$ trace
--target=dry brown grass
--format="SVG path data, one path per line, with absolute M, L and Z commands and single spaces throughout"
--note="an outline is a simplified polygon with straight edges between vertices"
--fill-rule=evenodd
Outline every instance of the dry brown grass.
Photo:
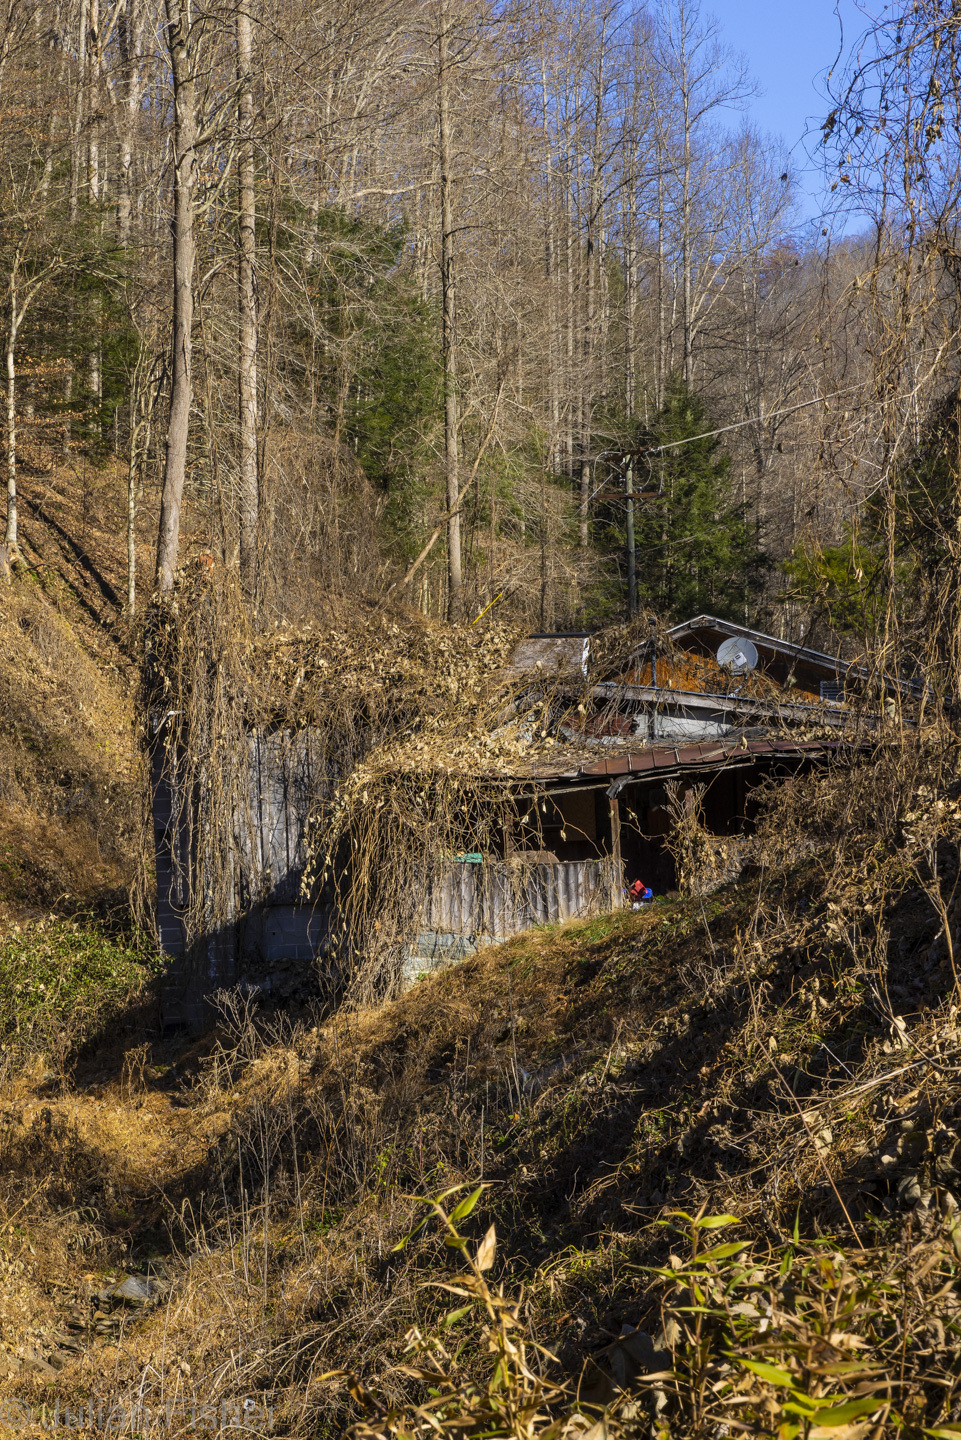
M 624 1433 L 650 1425 L 647 1391 L 635 1366 L 626 1395 L 617 1390 L 621 1326 L 657 1330 L 675 1300 L 642 1268 L 686 1253 L 663 1222 L 675 1208 L 734 1213 L 764 1285 L 795 1224 L 815 1255 L 821 1235 L 862 1265 L 865 1287 L 902 1284 L 904 1248 L 923 1239 L 946 1264 L 936 1169 L 942 1132 L 951 1132 L 961 1059 L 948 940 L 957 922 L 958 800 L 938 776 L 866 768 L 861 775 L 825 776 L 795 788 L 760 838 L 756 872 L 717 894 L 532 933 L 431 977 L 395 1002 L 328 1018 L 281 1016 L 226 1001 L 218 1033 L 189 1048 L 146 1035 L 81 1067 L 68 1094 L 49 1094 L 39 1076 L 21 1076 L 0 1142 L 0 1203 L 17 1228 L 25 1320 L 7 1342 L 22 1348 L 47 1311 L 53 1277 L 84 1293 L 118 1270 L 161 1262 L 174 1287 L 160 1307 L 93 1341 L 43 1392 L 49 1397 L 140 1398 L 154 1408 L 173 1396 L 218 1404 L 265 1397 L 291 1434 L 333 1437 L 354 1421 L 414 1427 L 423 1383 L 403 1369 L 405 1336 L 442 1337 L 461 1393 L 491 1378 L 484 1328 L 466 1320 L 456 1358 L 439 1326 L 447 1302 L 431 1283 L 460 1263 L 434 1224 L 398 1254 L 393 1248 L 420 1216 L 417 1200 L 481 1178 L 489 1187 L 463 1231 L 473 1247 L 493 1218 L 500 1238 L 495 1284 L 526 1285 L 519 1322 L 558 1359 L 544 1362 L 544 1381 L 575 1380 L 590 1357 L 589 1393 L 620 1405 Z M 680 1379 L 661 1418 L 676 1436 L 698 1434 L 702 1419 Z M 917 1162 L 896 1145 L 906 1120 L 920 1138 Z M 878 793 L 894 802 L 871 830 L 866 818 Z M 898 1185 L 917 1172 L 920 1198 L 906 1203 Z M 678 1330 L 676 1364 L 687 1375 L 692 1361 Z M 905 1372 L 920 1378 L 927 1362 L 919 1350 Z M 752 1404 L 777 1399 L 743 1381 Z M 14 1395 L 28 1382 L 21 1371 L 2 1383 Z M 330 1370 L 352 1371 L 362 1388 L 328 1376 Z M 949 915 L 946 936 L 934 892 Z
M 94 467 L 80 459 L 43 477 L 25 475 L 21 488 L 22 546 L 27 566 L 3 587 L 0 608 L 0 899 L 9 914 L 84 907 L 130 883 L 139 843 L 139 761 L 132 723 L 132 667 L 119 623 L 123 578 L 122 540 L 117 524 L 123 479 L 119 466 Z

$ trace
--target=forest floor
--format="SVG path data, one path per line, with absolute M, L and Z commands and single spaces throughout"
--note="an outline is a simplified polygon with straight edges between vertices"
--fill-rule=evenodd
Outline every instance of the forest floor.
M 755 867 L 709 897 L 663 898 L 647 909 L 536 930 L 422 981 L 398 1000 L 367 1012 L 273 1011 L 224 996 L 217 1024 L 201 1039 L 161 1032 L 154 988 L 158 962 L 139 938 L 126 898 L 138 872 L 141 776 L 134 726 L 135 651 L 123 623 L 122 476 L 108 466 L 88 479 L 89 499 L 78 505 L 53 475 L 24 488 L 24 549 L 31 568 L 0 595 L 0 1028 L 0 1427 L 30 1434 L 57 1424 L 175 1434 L 224 1428 L 333 1437 L 364 1415 L 376 1434 L 401 1433 L 395 1416 L 451 1385 L 481 1434 L 496 1336 L 483 1301 L 460 1304 L 438 1287 L 467 1273 L 431 1197 L 449 1213 L 477 1185 L 484 1191 L 454 1222 L 473 1249 L 493 1223 L 498 1249 L 486 1274 L 512 1297 L 514 1333 L 525 1335 L 533 1373 L 577 1387 L 588 1417 L 611 1406 L 610 1435 L 955 1435 L 959 1419 L 961 1059 L 956 962 L 960 826 L 954 755 L 879 757 L 854 772 L 823 775 L 785 799 L 762 835 Z M 731 1243 L 697 1252 L 706 1217 Z

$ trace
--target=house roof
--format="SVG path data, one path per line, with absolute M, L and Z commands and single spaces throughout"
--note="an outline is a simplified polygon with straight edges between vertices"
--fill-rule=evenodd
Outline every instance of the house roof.
M 822 678 L 842 678 L 850 668 L 850 664 L 836 657 L 706 614 L 702 614 L 670 628 L 666 633 L 674 642 L 682 646 L 693 642 L 695 648 L 714 654 L 723 640 L 732 637 L 748 637 L 762 655 L 793 663 L 791 668 L 812 672 Z
M 799 667 L 810 672 L 812 677 L 840 679 L 852 667 L 842 659 L 706 614 L 701 614 L 668 629 L 666 635 L 680 648 L 700 652 L 711 664 L 721 643 L 729 637 L 748 637 L 765 659 L 786 661 L 788 668 L 796 671 Z M 516 673 L 536 670 L 557 675 L 584 671 L 591 644 L 589 632 L 543 633 L 530 635 L 516 646 L 510 668 Z M 646 647 L 646 642 L 627 659 L 628 666 Z
M 540 784 L 547 782 L 588 783 L 594 785 L 620 781 L 618 788 L 636 778 L 637 782 L 701 770 L 732 768 L 779 759 L 827 758 L 836 754 L 869 748 L 865 743 L 853 744 L 848 741 L 740 737 L 681 745 L 653 745 L 595 759 L 589 759 L 559 756 L 555 759 L 536 762 L 527 776 L 514 776 L 513 781 L 526 777 Z

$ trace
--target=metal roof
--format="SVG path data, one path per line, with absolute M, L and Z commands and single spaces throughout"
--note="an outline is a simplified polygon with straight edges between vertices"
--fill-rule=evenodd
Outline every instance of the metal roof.
M 743 737 L 680 745 L 656 745 L 589 760 L 576 759 L 570 756 L 537 762 L 525 776 L 510 777 L 514 781 L 525 779 L 539 782 L 554 781 L 602 783 L 606 780 L 635 775 L 639 781 L 665 774 L 689 770 L 731 768 L 773 758 L 823 758 L 845 751 L 856 751 L 868 748 L 866 744 L 828 740 L 750 739 Z
M 756 646 L 798 659 L 803 659 L 816 666 L 827 668 L 839 674 L 845 674 L 851 665 L 837 657 L 786 641 L 707 614 L 702 614 L 668 629 L 667 633 L 673 640 L 679 640 L 686 634 L 699 630 L 711 630 L 727 636 L 744 636 L 752 640 Z
M 644 774 L 654 771 L 692 766 L 716 767 L 745 756 L 804 755 L 840 748 L 836 742 L 744 738 L 736 741 L 722 740 L 679 746 L 652 747 L 591 762 L 580 768 L 583 775 L 614 776 L 633 773 Z

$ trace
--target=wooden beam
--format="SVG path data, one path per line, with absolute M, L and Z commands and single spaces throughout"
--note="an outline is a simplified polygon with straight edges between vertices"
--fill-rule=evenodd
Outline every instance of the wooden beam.
M 616 795 L 608 795 L 611 841 L 611 856 L 614 863 L 615 874 L 612 889 L 612 908 L 619 908 L 623 902 L 623 872 L 621 848 L 619 799 Z

